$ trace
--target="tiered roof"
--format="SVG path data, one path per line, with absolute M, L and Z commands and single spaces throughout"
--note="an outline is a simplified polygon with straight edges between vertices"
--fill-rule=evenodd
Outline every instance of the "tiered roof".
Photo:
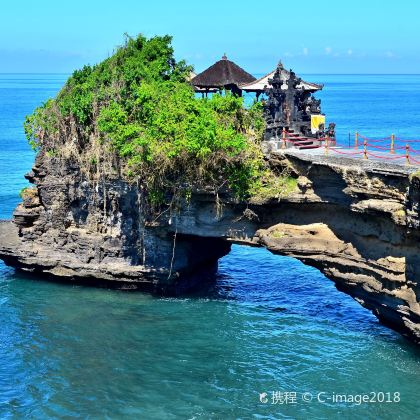
M 269 86 L 268 80 L 273 77 L 276 69 L 261 78 L 252 82 L 248 83 L 243 83 L 239 85 L 239 88 L 247 92 L 263 92 L 265 88 Z M 313 92 L 323 89 L 323 84 L 318 84 L 307 82 L 302 80 L 296 88 L 306 90 Z M 281 71 L 281 76 L 280 76 L 283 81 L 287 81 L 290 76 L 290 72 L 285 69 L 281 64 L 279 64 Z M 288 85 L 283 84 L 282 89 L 286 90 Z

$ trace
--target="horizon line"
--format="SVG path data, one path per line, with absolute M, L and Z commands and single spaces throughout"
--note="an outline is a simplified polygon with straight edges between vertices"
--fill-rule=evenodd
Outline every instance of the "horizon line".
M 398 76 L 396 75 L 407 76 L 420 76 L 420 72 L 418 73 L 330 73 L 318 72 L 314 73 L 310 72 L 303 72 L 299 74 L 306 75 L 327 75 L 331 76 L 336 75 L 343 75 L 354 76 L 361 75 L 359 76 L 373 75 L 393 75 Z M 0 72 L 0 75 L 70 75 L 76 70 L 69 72 Z M 252 72 L 255 74 L 266 74 L 259 72 Z

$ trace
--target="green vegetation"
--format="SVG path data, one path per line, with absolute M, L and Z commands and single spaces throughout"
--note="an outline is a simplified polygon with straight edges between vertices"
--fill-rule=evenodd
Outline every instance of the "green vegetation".
M 406 215 L 406 213 L 404 209 L 398 209 L 400 210 L 396 210 L 393 214 L 397 217 L 405 217 Z
M 29 187 L 25 187 L 21 189 L 19 193 L 19 196 L 23 199 L 25 195 L 25 194 Z
M 58 156 L 58 154 L 56 150 L 52 149 L 46 151 L 46 155 L 51 158 L 54 157 Z
M 281 239 L 285 237 L 286 235 L 284 231 L 278 230 L 274 230 L 270 232 L 270 236 L 273 238 L 277 239 Z
M 410 180 L 411 181 L 416 178 L 416 179 L 420 179 L 420 170 L 418 170 L 415 172 L 410 174 L 409 178 Z
M 25 187 L 20 190 L 19 195 L 22 199 L 30 199 L 34 198 L 37 194 L 37 190 L 35 187 L 31 187 L 27 186 L 29 187 Z
M 297 179 L 290 176 L 287 171 L 279 174 L 274 174 L 271 170 L 267 169 L 262 172 L 258 180 L 254 182 L 250 190 L 251 198 L 251 202 L 256 203 L 262 203 L 275 198 L 279 200 L 295 191 L 297 188 Z
M 196 98 L 187 78 L 192 69 L 183 61 L 175 61 L 170 36 L 147 39 L 141 35 L 136 38 L 126 37 L 125 44 L 117 49 L 113 55 L 98 65 L 85 67 L 74 72 L 56 98 L 48 101 L 26 118 L 25 129 L 28 140 L 34 149 L 53 156 L 71 153 L 103 176 L 110 176 L 113 169 L 120 174 L 144 185 L 150 204 L 158 205 L 177 195 L 186 198 L 190 197 L 192 187 L 212 187 L 216 193 L 222 188 L 227 188 L 239 198 L 245 198 L 260 192 L 265 195 L 274 190 L 278 192 L 278 185 L 273 187 L 272 174 L 267 177 L 267 170 L 259 145 L 264 128 L 261 104 L 257 103 L 247 110 L 243 105 L 243 99 L 229 95 L 214 95 L 210 98 Z

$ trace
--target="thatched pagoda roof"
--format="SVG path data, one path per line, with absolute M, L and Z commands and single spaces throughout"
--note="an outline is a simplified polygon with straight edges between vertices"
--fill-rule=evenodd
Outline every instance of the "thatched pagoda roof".
M 192 79 L 191 82 L 196 88 L 221 88 L 230 85 L 237 85 L 245 83 L 251 83 L 257 79 L 233 62 L 227 59 L 226 54 L 221 59 L 214 64 Z

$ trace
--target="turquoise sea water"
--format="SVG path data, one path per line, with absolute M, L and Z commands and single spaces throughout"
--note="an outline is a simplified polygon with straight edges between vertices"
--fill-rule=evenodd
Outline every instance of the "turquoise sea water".
M 52 283 L 28 277 L 0 264 L 0 418 L 40 418 L 233 419 L 324 418 L 412 419 L 420 417 L 420 351 L 397 334 L 379 324 L 376 318 L 349 297 L 337 291 L 331 282 L 316 270 L 290 258 L 275 256 L 264 250 L 235 246 L 230 254 L 221 260 L 219 272 L 211 288 L 179 298 L 159 298 L 144 294 Z M 403 137 L 420 138 L 420 76 L 354 76 L 314 75 L 306 79 L 327 84 L 320 96 L 328 119 L 337 122 L 339 141 L 348 142 L 348 133 L 357 129 L 370 135 L 385 136 L 392 132 Z M 66 78 L 62 75 L 0 75 L 0 218 L 8 218 L 19 200 L 18 192 L 26 183 L 22 175 L 30 169 L 33 157 L 23 136 L 22 123 L 25 114 L 57 91 Z M 339 403 L 332 399 L 337 394 L 373 396 L 372 392 L 380 393 L 375 400 L 395 401 L 395 392 L 400 393 L 400 402 Z

